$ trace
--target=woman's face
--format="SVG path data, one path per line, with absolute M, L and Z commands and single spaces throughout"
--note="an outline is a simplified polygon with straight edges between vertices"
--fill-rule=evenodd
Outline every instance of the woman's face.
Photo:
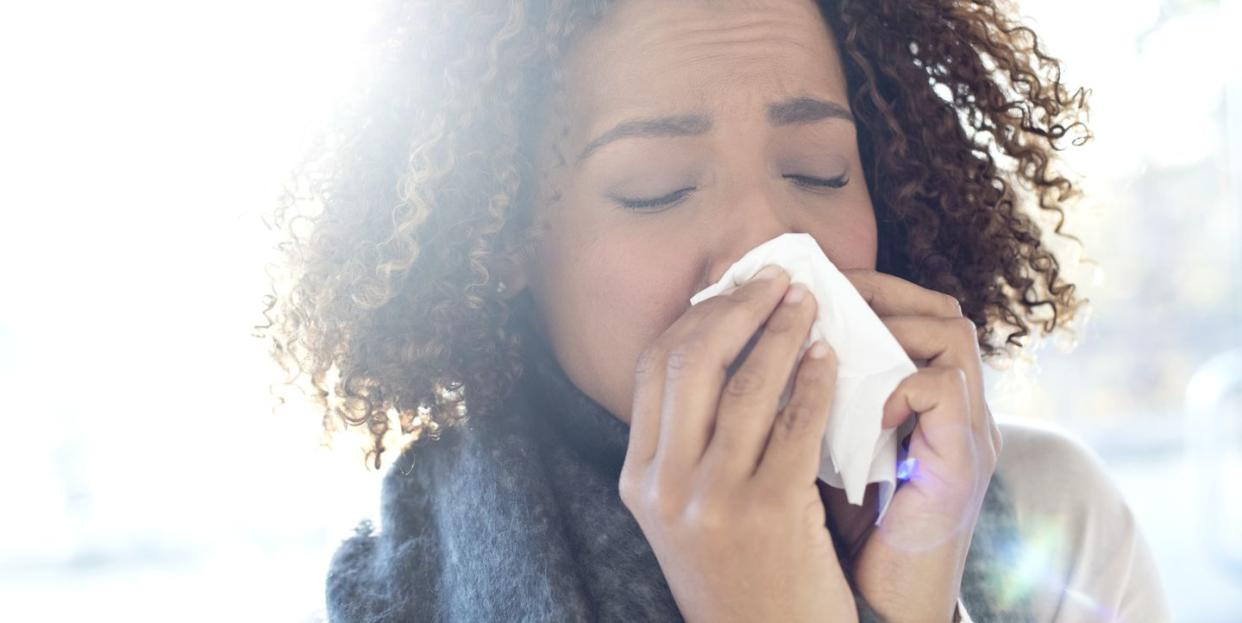
M 837 47 L 813 0 L 627 0 L 613 7 L 600 26 L 582 40 L 566 63 L 564 97 L 554 106 L 539 148 L 540 198 L 535 215 L 544 232 L 525 271 L 542 326 L 562 367 L 576 386 L 628 424 L 638 355 L 688 308 L 691 295 L 715 281 L 749 249 L 784 232 L 809 232 L 839 268 L 874 268 L 877 242 L 873 208 L 865 185 Z

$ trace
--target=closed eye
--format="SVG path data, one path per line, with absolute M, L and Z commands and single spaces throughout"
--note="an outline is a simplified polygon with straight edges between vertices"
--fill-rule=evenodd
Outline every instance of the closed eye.
M 819 178 L 815 177 L 790 174 L 792 175 L 784 175 L 785 178 L 790 179 L 801 185 L 820 188 L 841 188 L 848 184 L 849 180 L 848 176 L 844 174 L 831 178 Z
M 617 197 L 613 199 L 627 209 L 636 210 L 650 210 L 670 206 L 683 198 L 696 188 L 690 187 L 677 190 L 672 193 L 660 197 L 650 198 L 630 199 Z
M 663 196 L 651 198 L 630 198 L 614 197 L 612 198 L 628 210 L 654 210 L 670 206 L 679 201 L 695 189 L 694 187 L 688 187 L 673 192 Z M 848 184 L 849 180 L 848 176 L 844 174 L 831 178 L 820 178 L 809 176 L 792 174 L 782 176 L 793 180 L 800 185 L 817 188 L 830 188 L 835 189 L 843 187 Z

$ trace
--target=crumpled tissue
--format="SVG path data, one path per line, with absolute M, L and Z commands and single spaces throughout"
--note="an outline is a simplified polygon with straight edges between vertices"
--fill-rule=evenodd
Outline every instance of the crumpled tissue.
M 900 382 L 918 368 L 849 280 L 834 266 L 810 234 L 791 232 L 768 241 L 747 252 L 714 284 L 692 296 L 691 306 L 746 282 L 765 265 L 778 264 L 790 274 L 792 283 L 804 284 L 817 301 L 817 316 L 799 353 L 799 359 L 816 339 L 824 339 L 834 350 L 837 360 L 838 375 L 826 430 L 823 438 L 819 479 L 836 488 L 845 490 L 849 503 L 861 506 L 868 483 L 878 483 L 880 522 L 896 489 L 899 454 L 904 454 L 900 442 L 914 426 L 913 417 L 894 429 L 881 429 L 883 405 Z M 786 404 L 792 389 L 792 377 L 781 399 L 781 409 Z

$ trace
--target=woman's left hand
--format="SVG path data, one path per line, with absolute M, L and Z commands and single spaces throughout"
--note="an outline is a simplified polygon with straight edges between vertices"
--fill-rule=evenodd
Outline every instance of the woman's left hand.
M 828 501 L 828 511 L 840 536 L 850 545 L 854 581 L 865 600 L 888 621 L 952 621 L 971 539 L 1001 448 L 1001 435 L 984 399 L 981 361 L 975 324 L 963 316 L 958 300 L 890 275 L 868 270 L 845 270 L 845 274 L 920 368 L 900 383 L 884 405 L 883 428 L 894 428 L 913 415 L 917 420 L 910 437 L 907 458 L 917 461 L 908 480 L 899 483 L 882 522 L 877 526 L 876 486 L 870 486 L 863 506 L 849 505 L 842 491 L 819 483 Z

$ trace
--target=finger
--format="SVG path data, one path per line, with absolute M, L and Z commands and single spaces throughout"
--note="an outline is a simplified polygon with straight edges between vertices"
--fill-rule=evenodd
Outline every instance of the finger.
M 916 511 L 924 520 L 921 528 L 889 524 L 886 538 L 908 549 L 932 547 L 968 528 L 996 464 L 996 453 L 971 428 L 965 376 L 960 370 L 944 367 L 931 367 L 919 371 L 903 380 L 885 404 L 884 422 L 897 422 L 913 413 L 919 414 L 910 440 L 907 458 L 916 462 L 914 470 L 897 490 L 890 507 L 889 517 L 903 517 Z
M 660 431 L 653 459 L 672 470 L 687 470 L 699 461 L 707 444 L 727 369 L 780 301 L 788 286 L 788 274 L 779 268 L 773 271 L 760 272 L 755 279 L 728 293 L 700 303 L 687 312 L 684 322 L 671 331 L 664 353 L 664 381 L 660 412 Z M 701 305 L 706 307 L 692 314 Z
M 777 416 L 768 437 L 762 458 L 756 470 L 755 478 L 765 488 L 777 489 L 788 488 L 791 484 L 813 483 L 818 473 L 822 452 L 822 440 L 829 416 L 836 382 L 837 360 L 832 348 L 825 342 L 818 340 L 805 354 L 800 362 L 790 400 Z
M 987 415 L 983 394 L 982 366 L 978 346 L 977 330 L 973 322 L 966 318 L 938 318 L 923 316 L 890 316 L 882 319 L 885 325 L 912 359 L 927 360 L 929 366 L 957 368 L 965 373 L 968 381 L 969 401 L 974 419 L 971 423 L 974 430 L 981 431 L 989 422 L 984 421 Z
M 975 324 L 967 318 L 961 317 L 950 318 L 926 316 L 895 315 L 883 317 L 882 321 L 911 358 L 928 360 L 929 365 L 934 365 L 936 361 L 951 360 L 955 362 L 972 362 L 979 363 L 978 332 Z
M 780 405 L 779 400 L 790 381 L 801 347 L 805 343 L 816 312 L 816 301 L 803 284 L 794 284 L 788 290 L 782 302 L 771 315 L 754 347 L 740 366 L 727 381 L 721 394 L 714 428 L 700 467 L 712 479 L 736 481 L 753 475 Z
M 662 352 L 653 345 L 644 351 L 639 357 L 635 366 L 635 383 L 630 415 L 629 434 L 624 468 L 645 466 L 649 463 L 656 450 L 661 418 L 661 410 L 664 382 L 664 358 Z
M 849 269 L 841 271 L 878 315 L 925 315 L 949 318 L 962 317 L 961 303 L 952 296 L 920 286 L 899 277 L 866 269 Z
M 657 450 L 661 427 L 665 380 L 669 346 L 684 340 L 705 317 L 730 299 L 723 295 L 701 303 L 690 308 L 680 317 L 654 342 L 645 349 L 636 362 L 634 392 L 631 409 L 629 439 L 627 449 L 627 463 L 646 464 L 652 460 Z M 766 287 L 756 280 L 734 290 L 747 290 L 738 295 L 745 297 L 757 287 Z
M 916 443 L 923 445 L 939 461 L 960 467 L 963 460 L 969 460 L 975 451 L 974 442 L 975 434 L 972 426 L 966 375 L 961 369 L 946 367 L 929 367 L 915 372 L 901 381 L 887 400 L 883 408 L 882 427 L 894 428 L 911 416 L 918 414 L 918 422 L 910 446 L 910 456 L 915 456 Z M 924 460 L 930 457 L 915 457 Z
M 825 504 L 830 530 L 839 535 L 848 548 L 845 553 L 847 560 L 855 560 L 859 551 L 865 543 L 875 525 L 879 510 L 879 486 L 875 483 L 868 484 L 864 491 L 864 497 L 860 505 L 851 504 L 844 489 L 837 488 L 817 479 L 816 485 Z

